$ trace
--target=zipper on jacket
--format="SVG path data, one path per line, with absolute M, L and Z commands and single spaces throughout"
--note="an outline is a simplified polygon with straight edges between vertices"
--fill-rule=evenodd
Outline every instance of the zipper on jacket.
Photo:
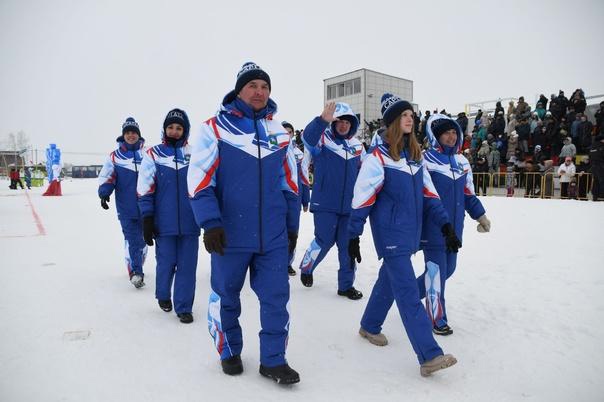
M 174 158 L 176 170 L 176 200 L 177 218 L 178 234 L 180 237 L 181 233 L 180 213 L 179 196 L 179 173 L 178 169 L 177 152 L 176 144 L 173 144 L 174 150 Z
M 407 156 L 406 152 L 403 148 L 403 153 L 405 157 L 406 163 L 410 170 L 413 186 L 413 197 L 415 206 L 416 228 L 416 233 L 420 227 L 421 222 L 420 224 L 418 217 L 418 209 L 416 192 L 416 188 L 415 179 L 411 165 L 409 164 L 409 160 Z M 417 239 L 417 236 L 416 238 L 416 243 L 414 244 L 419 244 L 419 243 L 421 239 Z M 419 232 L 419 236 L 421 237 L 421 229 Z M 422 196 L 423 198 L 423 193 Z M 422 212 L 423 214 L 423 209 Z
M 254 128 L 257 141 L 258 157 L 259 184 L 259 210 L 258 214 L 259 220 L 259 253 L 261 254 L 263 253 L 262 218 L 262 205 L 263 207 L 262 198 L 263 178 L 262 174 L 261 153 L 260 140 L 257 125 L 256 113 L 254 111 Z
M 345 146 L 344 148 L 346 155 L 345 164 L 345 168 L 343 184 L 343 190 L 342 194 L 341 201 L 340 213 L 343 214 L 344 213 L 343 208 L 345 195 L 347 184 L 347 180 L 348 160 L 348 151 L 346 148 L 346 140 L 343 140 Z
M 454 206 L 454 214 L 452 220 L 452 224 L 455 231 L 456 223 L 456 218 L 457 202 L 456 193 L 457 195 L 456 188 L 456 182 L 455 173 L 452 167 L 451 155 L 449 153 L 449 161 L 453 178 L 453 186 Z M 443 205 L 444 207 L 444 202 Z

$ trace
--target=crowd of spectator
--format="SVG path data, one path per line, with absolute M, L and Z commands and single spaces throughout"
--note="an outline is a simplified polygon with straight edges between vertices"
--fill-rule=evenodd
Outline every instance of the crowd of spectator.
M 588 156 L 590 149 L 598 143 L 597 137 L 604 134 L 604 100 L 599 104 L 599 108 L 595 114 L 595 122 L 591 122 L 586 112 L 587 104 L 584 91 L 576 88 L 569 100 L 561 89 L 558 95 L 552 94 L 549 99 L 542 93 L 533 108 L 520 96 L 517 102 L 510 101 L 505 110 L 501 102 L 497 102 L 492 114 L 478 110 L 471 129 L 467 115 L 463 112 L 459 113 L 456 119 L 465 135 L 462 150 L 471 163 L 474 173 L 495 173 L 516 172 L 523 176 L 522 183 L 515 183 L 528 189 L 526 193 L 535 191 L 534 187 L 529 188 L 530 183 L 526 182 L 524 173 L 553 173 L 564 179 L 564 197 L 573 198 L 573 188 L 578 187 L 576 196 L 584 198 L 588 186 L 584 183 L 578 186 L 574 176 L 590 170 L 590 161 Z M 421 142 L 428 146 L 425 140 L 425 125 L 431 114 L 429 110 L 424 115 L 420 113 L 416 118 L 416 131 Z M 475 185 L 477 193 L 485 194 L 487 185 L 484 175 L 478 175 Z M 572 176 L 563 169 L 555 169 L 555 165 L 563 168 L 568 158 L 576 171 Z M 440 114 L 448 114 L 443 109 Z

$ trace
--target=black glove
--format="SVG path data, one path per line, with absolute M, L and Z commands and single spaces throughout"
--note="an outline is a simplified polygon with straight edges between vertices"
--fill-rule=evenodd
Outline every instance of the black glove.
M 224 255 L 224 247 L 226 247 L 226 239 L 224 229 L 221 227 L 216 227 L 205 231 L 203 235 L 203 242 L 207 252 L 209 253 L 216 252 L 221 255 Z
M 288 233 L 288 252 L 291 253 L 296 249 L 298 235 L 297 233 L 289 232 Z
M 154 217 L 152 216 L 148 216 L 143 218 L 143 234 L 144 240 L 147 245 L 152 246 L 154 245 L 153 239 L 155 236 Z
M 462 247 L 462 243 L 461 242 L 456 235 L 453 227 L 450 223 L 446 223 L 448 224 L 443 225 L 441 229 L 442 234 L 445 238 L 446 248 L 447 252 L 452 252 L 457 253 L 458 249 Z
M 101 201 L 100 201 L 102 209 L 108 210 L 109 208 L 108 204 L 106 203 L 110 202 L 110 197 L 108 196 L 104 196 L 106 197 L 101 197 Z
M 356 259 L 356 262 L 359 263 L 361 262 L 360 244 L 360 240 L 358 236 L 349 240 L 348 249 L 348 253 L 351 259 L 352 260 Z

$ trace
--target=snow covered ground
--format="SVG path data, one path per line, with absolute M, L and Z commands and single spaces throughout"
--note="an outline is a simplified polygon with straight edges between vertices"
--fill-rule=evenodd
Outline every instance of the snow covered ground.
M 315 272 L 315 286 L 303 288 L 297 276 L 291 279 L 291 327 L 287 361 L 302 375 L 300 384 L 284 388 L 258 375 L 259 302 L 247 285 L 243 292 L 244 374 L 235 378 L 223 375 L 206 326 L 206 312 L 209 289 L 209 256 L 200 250 L 193 325 L 181 325 L 174 314 L 161 312 L 154 298 L 154 256 L 152 248 L 145 266 L 147 287 L 136 291 L 128 281 L 123 259 L 123 240 L 112 200 L 110 211 L 101 210 L 96 192 L 96 180 L 63 181 L 63 197 L 41 197 L 42 189 L 10 191 L 6 181 L 0 182 L 0 323 L 0 401 L 206 401 L 212 399 L 236 401 L 424 401 L 603 401 L 604 390 L 602 334 L 604 330 L 604 253 L 603 248 L 604 203 L 493 197 L 482 198 L 493 225 L 491 234 L 478 234 L 472 221 L 468 221 L 457 270 L 447 288 L 448 314 L 454 335 L 437 338 L 444 350 L 458 357 L 458 365 L 423 379 L 396 309 L 392 309 L 383 330 L 391 344 L 380 349 L 357 336 L 359 321 L 379 266 L 368 231 L 361 240 L 363 256 L 356 285 L 366 296 L 356 303 L 336 295 L 337 256 L 334 248 Z M 312 215 L 302 214 L 298 259 L 313 236 Z M 423 270 L 421 252 L 414 257 L 416 271 Z

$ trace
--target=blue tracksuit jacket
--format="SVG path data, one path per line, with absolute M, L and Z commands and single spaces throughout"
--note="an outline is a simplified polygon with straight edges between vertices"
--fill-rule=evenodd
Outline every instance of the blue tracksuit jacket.
M 449 119 L 456 123 L 453 119 L 443 115 L 433 115 L 426 126 L 426 134 L 431 144 L 431 148 L 424 153 L 425 164 L 431 178 L 458 238 L 462 240 L 465 212 L 466 210 L 472 219 L 476 219 L 486 213 L 480 201 L 475 195 L 471 168 L 469 162 L 460 152 L 463 139 L 460 127 L 456 125 L 458 133 L 457 143 L 454 148 L 443 147 L 434 136 L 430 127 L 430 122 L 436 118 L 444 118 Z M 445 248 L 445 241 L 441 231 L 441 225 L 433 220 L 428 216 L 424 214 L 421 242 L 421 249 L 440 248 Z
M 98 194 L 100 198 L 110 196 L 115 189 L 115 201 L 117 213 L 119 218 L 131 219 L 140 217 L 136 189 L 140 166 L 143 156 L 144 139 L 140 138 L 136 143 L 131 145 L 126 143 L 121 135 L 117 138 L 118 146 L 116 150 L 110 153 L 103 166 L 99 175 L 99 183 Z
M 365 221 L 369 215 L 376 252 L 380 257 L 415 253 L 419 248 L 422 229 L 423 214 L 427 214 L 440 229 L 449 220 L 433 184 L 425 164 L 407 160 L 405 150 L 401 150 L 401 159 L 395 162 L 388 154 L 389 144 L 381 144 L 375 148 L 373 152 L 365 158 L 355 185 L 349 227 L 350 237 L 356 237 L 362 234 Z
M 344 215 L 350 214 L 354 186 L 364 152 L 364 148 L 360 141 L 353 137 L 358 127 L 358 122 L 355 118 L 346 139 L 335 134 L 335 121 L 330 125 L 319 116 L 311 121 L 305 128 L 302 136 L 305 147 L 311 155 L 314 166 L 314 176 L 310 207 L 310 212 L 331 212 Z M 351 110 L 336 110 L 335 117 L 351 114 Z
M 220 226 L 224 227 L 227 241 L 227 248 L 233 251 L 260 252 L 287 245 L 287 232 L 298 233 L 300 208 L 298 198 L 297 172 L 296 161 L 293 151 L 289 146 L 290 140 L 288 134 L 279 122 L 272 120 L 272 116 L 276 111 L 276 104 L 271 100 L 261 114 L 257 114 L 241 100 L 237 99 L 223 103 L 217 115 L 206 121 L 195 138 L 188 180 L 188 186 L 191 203 L 197 224 L 206 230 Z
M 142 137 L 134 144 L 125 143 L 123 136 L 117 137 L 118 146 L 116 150 L 111 153 L 105 162 L 99 176 L 98 196 L 102 198 L 111 195 L 115 190 L 115 203 L 118 216 L 125 239 L 125 261 L 129 276 L 136 274 L 143 275 L 143 266 L 147 251 L 147 247 L 143 239 L 141 218 L 138 206 L 136 189 L 140 166 L 144 154 L 143 149 L 144 141 Z
M 199 236 L 200 232 L 198 225 L 196 225 L 192 209 L 189 201 L 187 187 L 187 176 L 191 151 L 191 147 L 187 144 L 188 132 L 174 144 L 166 143 L 164 134 L 163 143 L 154 146 L 147 150 L 141 166 L 137 189 L 139 196 L 139 205 L 142 217 L 154 215 L 155 229 L 160 236 L 178 235 L 192 235 Z

